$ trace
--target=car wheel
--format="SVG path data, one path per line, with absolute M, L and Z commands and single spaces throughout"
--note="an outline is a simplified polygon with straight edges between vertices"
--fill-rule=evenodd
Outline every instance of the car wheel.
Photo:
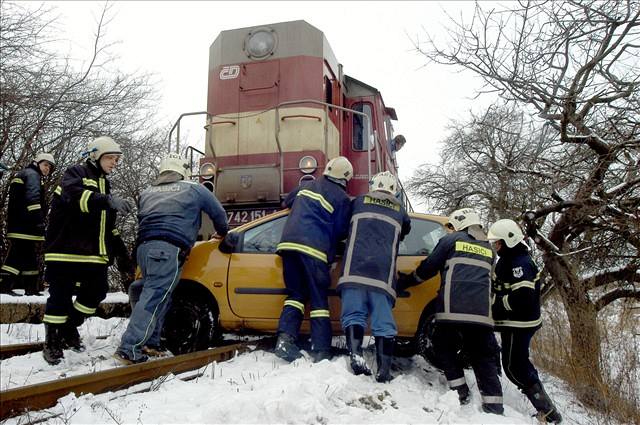
M 215 341 L 219 333 L 219 313 L 217 307 L 196 293 L 185 293 L 185 291 L 175 291 L 171 307 L 166 316 L 162 337 L 165 347 L 175 355 L 182 354 L 209 348 Z
M 435 320 L 435 313 L 427 312 L 426 313 L 421 320 L 416 337 L 416 352 L 421 355 L 430 363 L 435 367 L 441 369 L 442 366 L 437 357 L 433 341 L 433 337 L 436 325 Z

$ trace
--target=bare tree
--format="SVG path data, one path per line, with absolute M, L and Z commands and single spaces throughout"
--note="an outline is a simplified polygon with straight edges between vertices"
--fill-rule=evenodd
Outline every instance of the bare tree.
M 71 58 L 56 50 L 54 32 L 56 22 L 55 9 L 30 8 L 23 4 L 0 1 L 0 46 L 2 59 L 0 63 L 0 99 L 1 111 L 0 134 L 0 160 L 12 168 L 10 174 L 26 166 L 40 150 L 53 153 L 58 163 L 55 172 L 46 180 L 45 188 L 50 195 L 63 172 L 70 165 L 82 160 L 82 155 L 89 140 L 100 135 L 108 135 L 119 141 L 125 153 L 121 170 L 112 177 L 114 190 L 128 197 L 136 197 L 141 187 L 151 179 L 158 154 L 165 146 L 166 129 L 157 127 L 156 110 L 157 97 L 152 75 L 145 73 L 123 73 L 118 69 L 116 60 L 109 52 L 110 45 L 105 36 L 110 6 L 106 5 L 97 17 L 92 51 L 86 65 L 77 68 Z M 4 235 L 9 176 L 0 183 L 0 230 Z M 130 225 L 123 237 L 132 245 L 135 233 Z
M 441 44 L 429 37 L 425 43 L 416 43 L 416 49 L 430 61 L 461 67 L 472 71 L 484 79 L 484 92 L 496 92 L 504 100 L 517 103 L 532 110 L 543 120 L 559 156 L 548 157 L 549 167 L 535 166 L 534 170 L 550 174 L 540 185 L 541 194 L 530 205 L 529 230 L 543 229 L 534 240 L 542 251 L 545 267 L 562 298 L 570 322 L 572 358 L 577 373 L 585 378 L 578 394 L 582 400 L 593 405 L 602 399 L 602 371 L 600 365 L 600 347 L 596 320 L 598 311 L 617 299 L 630 297 L 640 299 L 638 251 L 640 247 L 640 111 L 639 92 L 640 4 L 635 1 L 565 1 L 561 2 L 520 2 L 505 10 L 485 10 L 478 4 L 471 22 L 452 22 L 447 43 Z M 503 178 L 513 174 L 512 170 L 502 168 Z M 589 258 L 596 258 L 596 263 L 584 264 Z M 601 256 L 611 250 L 615 255 Z

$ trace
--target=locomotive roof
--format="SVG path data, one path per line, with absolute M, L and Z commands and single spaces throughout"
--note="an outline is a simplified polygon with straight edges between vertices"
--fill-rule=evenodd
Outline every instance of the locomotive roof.
M 277 46 L 273 54 L 268 58 L 269 60 L 295 56 L 310 56 L 321 57 L 325 59 L 336 75 L 338 74 L 338 63 L 332 50 L 323 32 L 303 20 L 298 20 L 233 29 L 221 31 L 210 47 L 209 60 L 209 70 L 214 69 L 222 65 L 236 64 L 248 62 L 259 62 L 260 60 L 253 61 L 248 58 L 243 48 L 248 34 L 257 30 L 267 28 L 273 30 L 277 37 Z

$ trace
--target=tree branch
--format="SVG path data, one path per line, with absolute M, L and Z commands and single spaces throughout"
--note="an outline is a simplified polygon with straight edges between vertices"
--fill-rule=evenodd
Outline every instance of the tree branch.
M 631 298 L 635 299 L 640 300 L 640 291 L 633 289 L 616 289 L 602 296 L 595 304 L 596 311 L 599 311 L 614 301 L 618 299 L 625 298 Z

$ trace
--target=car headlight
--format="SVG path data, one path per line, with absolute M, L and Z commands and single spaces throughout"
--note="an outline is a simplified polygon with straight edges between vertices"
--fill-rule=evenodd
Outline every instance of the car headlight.
M 204 179 L 208 179 L 206 180 L 213 178 L 215 174 L 215 166 L 211 163 L 206 163 L 201 165 L 200 170 L 200 176 Z
M 259 29 L 248 34 L 245 46 L 247 53 L 250 58 L 261 59 L 266 57 L 273 53 L 275 49 L 277 39 L 274 31 L 270 29 L 265 28 L 263 29 Z
M 300 171 L 305 174 L 310 174 L 316 171 L 317 167 L 317 160 L 312 156 L 305 156 L 300 159 L 299 164 Z

